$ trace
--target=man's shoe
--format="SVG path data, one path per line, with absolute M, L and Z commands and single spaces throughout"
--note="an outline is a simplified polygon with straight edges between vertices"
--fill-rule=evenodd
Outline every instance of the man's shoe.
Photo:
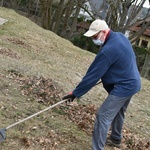
M 111 138 L 109 138 L 108 140 L 107 138 L 106 144 L 110 146 L 114 146 L 115 147 L 120 148 L 121 144 L 121 141 L 119 140 L 115 140 Z

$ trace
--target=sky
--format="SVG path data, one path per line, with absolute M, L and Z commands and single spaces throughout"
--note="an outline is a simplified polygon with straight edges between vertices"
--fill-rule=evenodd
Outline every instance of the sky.
M 149 8 L 150 6 L 149 0 L 146 0 L 145 4 L 142 6 Z

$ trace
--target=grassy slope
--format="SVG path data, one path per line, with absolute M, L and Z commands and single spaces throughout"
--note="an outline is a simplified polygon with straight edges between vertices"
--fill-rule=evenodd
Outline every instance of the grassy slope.
M 15 122 L 19 119 L 32 114 L 44 108 L 45 107 L 33 101 L 30 101 L 20 93 L 17 89 L 19 85 L 9 78 L 8 71 L 10 70 L 14 70 L 25 76 L 42 76 L 51 78 L 56 82 L 67 92 L 74 88 L 77 83 L 81 80 L 87 69 L 94 57 L 94 54 L 82 50 L 74 46 L 68 41 L 49 31 L 43 29 L 32 22 L 28 19 L 19 15 L 11 9 L 0 8 L 0 16 L 10 21 L 0 27 L 0 89 L 0 119 L 1 117 L 0 128 L 5 127 Z M 53 112 L 50 111 L 44 114 L 39 117 L 26 122 L 18 126 L 8 130 L 7 135 L 8 137 L 6 141 L 0 145 L 0 150 L 15 149 L 26 149 L 18 141 L 25 136 L 32 138 L 44 137 L 51 130 L 58 130 L 64 136 L 68 143 L 60 144 L 61 149 L 90 149 L 91 143 L 91 137 L 87 136 L 84 132 L 77 129 L 74 124 L 65 120 Z M 127 114 L 127 119 L 125 123 L 129 128 L 145 137 L 149 137 L 150 133 L 149 115 L 150 113 L 149 108 L 148 97 L 150 97 L 149 91 L 150 85 L 150 81 L 143 80 L 143 87 L 141 92 L 134 97 Z M 106 93 L 101 86 L 95 87 L 82 98 L 83 103 L 94 103 L 100 105 L 103 99 L 106 95 Z M 33 144 L 29 149 L 41 150 L 43 147 L 38 144 Z M 100 98 L 101 100 L 96 100 Z

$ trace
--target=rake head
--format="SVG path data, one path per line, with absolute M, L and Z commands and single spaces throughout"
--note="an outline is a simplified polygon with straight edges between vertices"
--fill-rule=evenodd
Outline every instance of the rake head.
M 6 133 L 5 135 L 6 129 L 4 128 L 2 129 L 0 129 L 0 142 L 4 141 L 6 138 Z

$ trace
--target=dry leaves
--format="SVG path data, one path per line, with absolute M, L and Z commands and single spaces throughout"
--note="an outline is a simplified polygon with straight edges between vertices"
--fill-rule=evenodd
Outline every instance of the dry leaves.
M 62 89 L 55 83 L 51 80 L 53 79 L 45 79 L 45 78 L 41 76 L 42 77 L 35 77 L 23 80 L 22 79 L 21 91 L 22 95 L 30 96 L 34 97 L 37 102 L 42 103 L 47 105 L 51 105 L 56 103 L 56 102 L 60 101 L 61 97 L 60 99 L 60 94 L 62 93 Z
M 27 44 L 23 41 L 20 39 L 13 37 L 9 38 L 11 37 L 7 38 L 7 40 L 14 44 L 29 50 L 31 49 L 31 46 Z
M 0 54 L 3 55 L 7 56 L 12 58 L 19 59 L 21 58 L 19 54 L 11 50 L 11 49 L 0 47 Z
M 41 76 L 42 77 L 35 77 L 22 80 L 17 80 L 22 84 L 21 86 L 21 90 L 23 95 L 30 96 L 34 97 L 36 101 L 47 105 L 56 103 L 57 101 L 61 99 L 60 96 L 63 92 L 63 90 L 54 82 L 50 79 L 47 79 Z M 69 105 L 66 104 L 62 105 L 56 109 L 60 109 L 65 112 L 63 115 L 67 120 L 70 120 L 75 123 L 78 127 L 84 131 L 89 135 L 93 135 L 92 134 L 96 113 L 98 108 L 94 105 L 77 105 L 79 104 L 73 105 Z M 122 150 L 148 150 L 150 147 L 150 141 L 146 139 L 142 139 L 133 133 L 131 133 L 129 129 L 125 128 L 123 131 Z M 39 139 L 35 139 L 34 138 L 35 142 L 39 142 L 41 144 L 45 145 L 46 143 L 51 144 L 51 146 L 55 148 L 59 142 L 66 142 L 65 140 L 60 137 L 54 131 L 50 131 L 46 137 L 40 137 Z M 29 139 L 21 139 L 23 140 L 25 145 L 30 145 L 30 141 L 27 140 Z
M 69 106 L 69 108 L 64 111 L 68 114 L 67 119 L 69 119 L 77 124 L 77 126 L 86 132 L 86 133 L 91 135 L 92 134 L 94 122 L 97 110 L 97 107 L 94 105 L 80 105 L 76 106 Z M 129 130 L 128 128 L 124 128 L 123 131 L 123 137 L 121 150 L 149 150 L 150 146 L 150 141 L 148 139 L 140 138 Z
M 50 130 L 44 137 L 40 137 L 32 138 L 24 137 L 20 139 L 22 144 L 23 145 L 28 147 L 32 145 L 33 146 L 38 144 L 45 148 L 51 148 L 51 150 L 56 150 L 58 146 L 58 145 L 67 143 L 67 140 L 66 140 L 61 136 L 54 131 L 55 130 Z

